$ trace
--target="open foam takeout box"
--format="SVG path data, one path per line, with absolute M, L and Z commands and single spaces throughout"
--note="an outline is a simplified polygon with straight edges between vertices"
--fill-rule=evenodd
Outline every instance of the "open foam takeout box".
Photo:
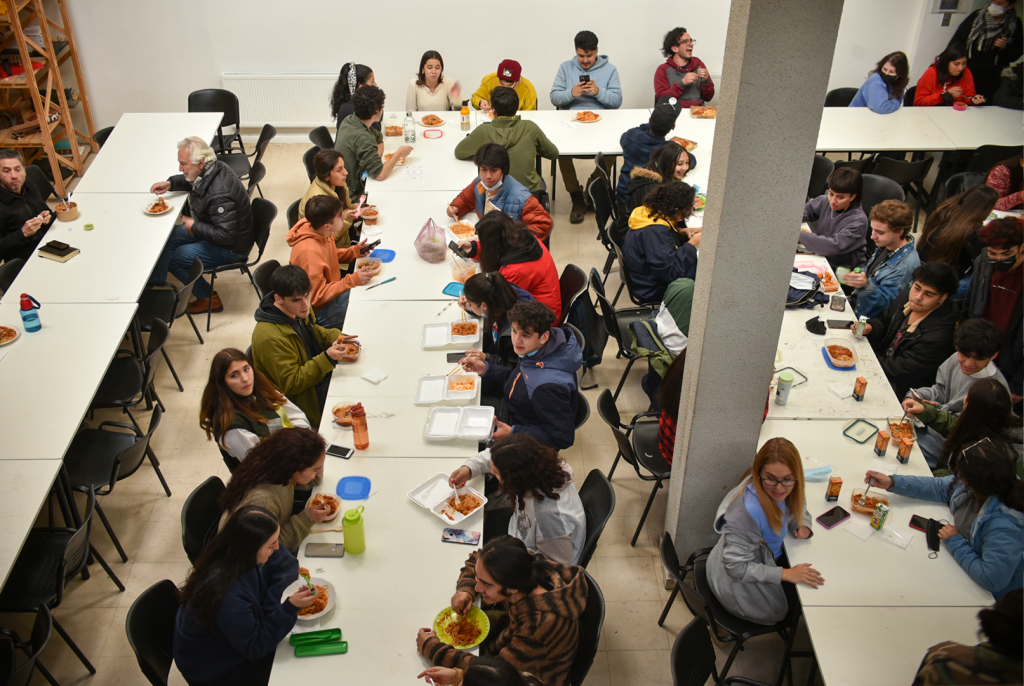
M 419 506 L 429 510 L 448 525 L 456 525 L 480 511 L 488 501 L 483 494 L 468 486 L 461 487 L 458 491 L 460 498 L 470 493 L 480 501 L 480 505 L 468 515 L 454 513 L 451 518 L 442 512 L 446 505 L 449 498 L 453 496 L 454 490 L 449 484 L 449 475 L 439 472 L 408 492 L 408 497 Z
M 437 403 L 443 400 L 471 400 L 476 398 L 479 385 L 479 375 L 474 372 L 464 372 L 449 376 L 437 375 L 426 375 L 418 378 L 414 400 L 414 404 L 425 405 Z M 453 381 L 462 382 L 469 382 L 473 384 L 472 390 L 454 390 L 449 387 Z
M 452 333 L 452 325 L 464 323 L 460 321 L 434 322 L 423 324 L 422 328 L 421 347 L 426 348 L 442 347 L 448 345 L 464 345 L 479 342 L 481 338 L 482 321 L 471 317 L 466 322 L 476 324 L 476 332 L 471 335 L 456 335 Z
M 432 441 L 449 441 L 455 439 L 459 439 L 477 442 L 487 441 L 491 436 L 494 426 L 494 408 L 489 406 L 470 406 L 460 407 L 438 406 L 431 409 L 424 428 L 425 439 Z

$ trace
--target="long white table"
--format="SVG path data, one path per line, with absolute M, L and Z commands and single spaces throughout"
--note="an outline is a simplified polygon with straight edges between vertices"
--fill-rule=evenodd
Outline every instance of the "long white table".
M 522 111 L 518 113 L 522 119 L 536 122 L 559 151 L 560 155 L 593 155 L 600 152 L 606 155 L 621 155 L 622 151 L 619 139 L 624 132 L 649 121 L 650 117 L 649 111 L 645 109 L 625 109 L 609 110 L 592 110 L 601 116 L 601 120 L 590 123 L 579 123 L 574 121 L 575 112 L 571 110 L 550 110 Z M 676 128 L 677 133 L 681 128 L 681 123 L 688 113 L 683 111 Z M 482 123 L 486 116 L 481 113 L 478 120 Z
M 61 460 L 17 459 L 0 459 L 0 587 L 4 584 L 28 534 L 35 522 L 41 505 L 45 500 L 61 466 Z M 12 433 L 4 432 L 5 441 L 14 438 Z
M 928 118 L 934 122 L 950 140 L 957 150 L 974 150 L 984 145 L 1021 146 L 1024 142 L 1024 131 L 1022 131 L 1022 113 L 1018 110 L 1012 110 L 999 107 L 970 107 L 964 111 L 958 111 L 950 107 L 937 107 L 919 108 L 927 112 Z
M 470 133 L 461 129 L 461 116 L 458 111 L 448 112 L 415 112 L 417 138 L 404 166 L 396 166 L 383 182 L 370 178 L 366 181 L 367 202 L 376 203 L 377 192 L 416 191 L 460 191 L 473 181 L 477 172 L 472 160 L 458 160 L 454 154 L 455 146 Z M 383 128 L 389 125 L 403 126 L 404 112 L 386 112 L 381 122 Z M 384 136 L 384 152 L 391 152 L 406 144 L 403 136 Z M 421 119 L 429 114 L 434 114 L 445 119 L 445 124 L 435 127 L 426 127 L 421 124 Z M 430 139 L 423 137 L 426 129 L 436 129 L 442 132 L 442 138 Z M 475 120 L 475 113 L 471 113 L 471 122 Z
M 928 115 L 929 108 L 902 107 L 892 114 L 880 115 L 866 108 L 823 108 L 816 150 L 825 152 L 838 151 L 935 151 L 950 150 L 956 147 L 945 133 Z

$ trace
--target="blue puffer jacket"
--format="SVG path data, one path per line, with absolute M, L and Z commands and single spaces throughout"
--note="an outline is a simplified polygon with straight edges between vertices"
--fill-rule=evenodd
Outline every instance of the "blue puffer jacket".
M 659 136 L 651 132 L 649 123 L 643 123 L 636 127 L 625 131 L 620 138 L 620 146 L 622 150 L 622 158 L 619 179 L 616 188 L 616 200 L 621 206 L 626 204 L 628 196 L 628 188 L 631 170 L 635 167 L 642 167 L 647 164 L 651 153 L 666 142 L 665 135 Z
M 890 255 L 888 259 L 870 274 L 866 285 L 856 291 L 857 298 L 855 311 L 858 316 L 874 317 L 884 311 L 900 293 L 910 285 L 913 272 L 921 263 L 914 241 L 914 237 L 910 235 L 908 243 Z
M 634 290 L 632 294 L 643 302 L 658 303 L 663 299 L 667 287 L 674 281 L 682 278 L 695 279 L 698 258 L 697 249 L 683 238 L 676 229 L 669 227 L 663 219 L 650 220 L 646 215 L 646 206 L 639 206 L 630 216 L 630 230 L 626 233 L 622 250 L 624 261 L 633 282 Z
M 575 337 L 568 337 L 565 329 L 551 328 L 548 342 L 532 357 L 520 358 L 518 364 L 513 368 L 489 362 L 484 377 L 490 382 L 503 385 L 506 404 L 511 418 L 513 432 L 526 432 L 545 445 L 561 450 L 572 446 L 574 442 L 578 393 L 575 376 L 582 364 L 582 351 Z
M 965 571 L 978 583 L 991 592 L 997 600 L 1007 593 L 1024 586 L 1024 513 L 1008 507 L 995 496 L 990 496 L 983 504 L 970 532 L 970 544 L 961 534 L 955 534 L 944 541 L 946 547 Z M 939 502 L 947 502 L 952 514 L 972 496 L 959 479 L 954 483 L 954 476 L 939 478 L 894 475 L 892 492 L 910 497 Z
M 505 175 L 503 179 L 502 185 L 499 191 L 490 201 L 496 208 L 509 215 L 513 219 L 519 221 L 522 217 L 523 211 L 528 200 L 533 197 L 530 191 L 518 181 L 509 175 Z M 486 197 L 486 192 L 482 193 L 477 190 L 480 186 L 480 180 L 478 176 L 474 184 L 475 206 L 478 216 L 483 217 L 485 213 Z

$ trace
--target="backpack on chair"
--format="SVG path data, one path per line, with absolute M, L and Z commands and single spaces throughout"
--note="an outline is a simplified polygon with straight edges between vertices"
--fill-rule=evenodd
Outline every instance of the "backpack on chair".
M 663 378 L 669 367 L 676 358 L 664 345 L 658 335 L 656 321 L 651 318 L 631 323 L 629 329 L 632 341 L 630 349 L 641 358 L 646 358 L 654 371 Z

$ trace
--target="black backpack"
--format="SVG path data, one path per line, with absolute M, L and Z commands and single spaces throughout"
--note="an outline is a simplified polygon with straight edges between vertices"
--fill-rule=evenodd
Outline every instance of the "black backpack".
M 812 309 L 819 306 L 823 306 L 829 302 L 829 298 L 821 289 L 821 279 L 817 274 L 807 271 L 800 271 L 796 268 L 793 268 L 793 273 L 806 277 L 812 280 L 813 284 L 812 288 L 806 289 L 796 288 L 791 285 L 789 287 L 785 306 L 788 308 L 797 308 Z

